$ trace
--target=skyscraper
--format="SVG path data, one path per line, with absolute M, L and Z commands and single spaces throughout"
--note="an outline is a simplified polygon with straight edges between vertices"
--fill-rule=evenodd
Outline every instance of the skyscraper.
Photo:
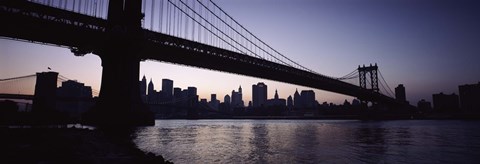
M 142 101 L 145 102 L 147 101 L 147 81 L 145 76 L 145 74 L 140 82 L 140 93 Z
M 291 95 L 289 97 L 288 95 L 287 102 L 287 107 L 289 108 L 293 108 L 293 99 Z
M 279 98 L 278 91 L 276 89 L 275 92 L 274 99 L 278 100 Z
M 263 105 L 264 105 L 267 100 L 267 84 L 266 86 L 263 82 L 259 82 L 259 83 L 252 85 L 252 99 L 253 107 L 259 107 Z
M 294 94 L 294 97 L 293 98 L 294 104 L 293 104 L 295 108 L 302 108 L 303 106 L 302 99 L 299 93 L 298 94 L 298 90 L 297 88 Z
M 152 79 L 151 79 L 148 85 L 148 91 L 147 100 L 150 104 L 151 103 L 155 102 L 157 98 L 157 94 L 155 90 L 154 89 L 154 85 L 152 81 Z
M 480 113 L 480 82 L 477 84 L 472 84 L 460 85 L 459 87 L 460 105 L 461 109 L 467 112 L 471 112 Z
M 435 111 L 445 112 L 446 111 L 454 111 L 458 110 L 459 106 L 459 102 L 458 97 L 456 94 L 452 93 L 451 95 L 448 95 L 441 93 L 437 94 L 433 94 L 433 107 Z
M 219 102 L 220 104 L 219 100 L 216 99 L 216 94 L 211 94 L 211 99 L 209 103 L 210 107 L 211 107 L 216 110 L 218 110 Z
M 402 102 L 408 102 L 406 101 L 406 97 L 405 86 L 404 88 L 403 84 L 399 84 L 395 89 L 395 95 L 396 99 Z
M 235 90 L 232 90 L 231 102 L 231 106 L 234 107 L 244 107 L 244 104 L 242 96 L 242 89 L 240 85 L 238 91 L 239 92 L 235 92 Z
M 155 94 L 154 85 L 152 81 L 152 79 L 151 79 L 148 85 L 148 95 L 152 95 Z
M 171 100 L 173 96 L 172 93 L 173 95 L 173 81 L 169 79 L 162 79 L 162 93 L 164 94 L 161 96 L 167 100 Z
M 198 100 L 197 89 L 196 87 L 188 87 L 187 90 L 187 96 L 189 101 L 189 105 L 192 107 L 194 107 L 198 104 Z
M 230 97 L 228 94 L 224 96 L 224 102 L 225 104 L 230 105 L 231 102 Z
M 301 97 L 303 105 L 303 107 L 308 108 L 312 108 L 316 107 L 316 103 L 315 94 L 313 90 L 302 90 L 301 93 Z

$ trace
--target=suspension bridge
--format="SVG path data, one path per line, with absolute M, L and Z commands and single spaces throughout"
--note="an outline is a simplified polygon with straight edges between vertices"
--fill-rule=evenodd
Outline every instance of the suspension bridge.
M 34 100 L 34 94 L 37 74 L 32 74 L 28 75 L 10 78 L 0 79 L 0 99 L 9 99 L 30 100 Z M 59 74 L 56 83 L 56 87 L 60 87 L 63 82 L 71 80 L 72 81 L 76 81 Z M 92 89 L 92 96 L 96 98 L 99 94 L 99 91 L 95 89 Z M 57 98 L 61 101 L 67 101 L 69 98 L 59 97 Z M 81 101 L 83 100 L 78 99 L 74 100 L 73 99 L 70 101 Z M 91 101 L 93 100 L 89 100 L 85 99 L 83 101 Z
M 114 1 L 92 0 L 0 0 L 0 19 L 4 22 L 0 29 L 0 35 L 4 38 L 69 48 L 75 56 L 82 56 L 89 53 L 97 54 L 101 59 L 103 69 L 102 82 L 98 101 L 91 120 L 101 120 L 107 117 L 114 118 L 109 122 L 116 122 L 120 124 L 142 124 L 149 119 L 140 100 L 138 81 L 139 73 L 139 61 L 150 60 L 166 62 L 255 77 L 299 85 L 356 97 L 365 102 L 373 102 L 385 104 L 392 107 L 398 107 L 406 105 L 391 97 L 391 90 L 376 66 L 360 67 L 348 75 L 337 78 L 320 74 L 292 60 L 269 45 L 256 36 L 214 3 L 210 0 L 122 0 Z M 358 78 L 358 85 L 343 81 L 354 78 Z M 110 109 L 114 105 L 120 102 L 124 104 L 120 109 Z M 112 116 L 113 111 L 117 114 Z

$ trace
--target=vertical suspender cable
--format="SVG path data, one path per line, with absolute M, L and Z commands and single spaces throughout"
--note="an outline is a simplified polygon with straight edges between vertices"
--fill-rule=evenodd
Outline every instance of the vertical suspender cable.
M 146 28 L 146 24 L 145 26 L 146 22 L 146 17 L 145 19 L 146 10 L 146 0 L 142 0 L 142 10 L 143 14 L 144 18 L 143 16 L 142 27 L 145 28 Z
M 163 24 L 164 24 L 163 21 L 163 0 L 161 0 L 159 6 L 160 4 L 159 13 L 159 19 L 160 17 L 159 26 L 159 32 L 162 32 Z
M 154 26 L 154 17 L 155 13 L 154 15 L 155 11 L 155 0 L 152 0 L 151 11 L 151 16 L 150 31 L 151 29 L 153 32 L 154 28 L 153 30 Z

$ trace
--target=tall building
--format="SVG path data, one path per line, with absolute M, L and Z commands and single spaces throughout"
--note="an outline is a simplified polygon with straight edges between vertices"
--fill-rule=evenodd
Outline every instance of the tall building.
M 172 93 L 173 95 L 173 81 L 169 79 L 162 79 L 162 88 L 163 98 L 168 99 L 166 100 L 171 100 L 173 96 Z
M 480 113 L 480 82 L 477 84 L 469 84 L 461 85 L 459 86 L 460 106 L 463 111 L 469 112 L 473 112 Z
M 148 95 L 155 94 L 156 91 L 154 89 L 154 85 L 152 81 L 152 79 L 150 79 L 150 81 L 148 85 Z
M 294 103 L 294 107 L 297 108 L 302 108 L 303 105 L 301 96 L 300 95 L 298 92 L 298 89 L 295 90 L 297 91 L 295 91 L 293 99 Z
M 147 100 L 149 103 L 153 103 L 157 101 L 158 97 L 156 91 L 154 89 L 154 85 L 152 81 L 152 79 L 151 79 L 148 85 L 147 91 L 148 90 Z
M 242 96 L 242 89 L 240 85 L 238 91 L 239 92 L 235 92 L 235 90 L 232 90 L 231 99 L 231 106 L 235 108 L 236 107 L 244 107 L 244 102 Z
M 145 75 L 144 75 L 142 79 L 139 83 L 140 83 L 140 93 L 142 101 L 145 102 L 147 101 L 147 81 Z
M 228 105 L 232 104 L 231 103 L 231 99 L 229 95 L 228 94 L 224 96 L 224 103 Z
M 287 106 L 289 109 L 293 108 L 293 99 L 291 95 L 289 97 L 288 95 L 287 102 Z
M 305 108 L 314 108 L 318 105 L 317 104 L 315 97 L 315 94 L 313 90 L 302 90 L 300 95 L 302 100 L 303 106 Z
M 263 82 L 259 82 L 259 83 L 252 85 L 252 99 L 253 107 L 259 107 L 265 105 L 265 104 L 267 100 L 267 84 L 266 86 Z
M 210 107 L 216 110 L 218 110 L 218 107 L 220 103 L 220 101 L 216 99 L 216 94 L 211 94 L 211 98 L 209 103 Z
M 189 102 L 189 106 L 194 107 L 198 104 L 199 100 L 198 101 L 197 88 L 195 87 L 188 87 L 187 90 L 187 95 Z
M 395 95 L 396 99 L 402 102 L 407 102 L 406 97 L 405 86 L 404 88 L 403 84 L 399 84 L 395 89 Z
M 459 99 L 457 95 L 453 93 L 450 95 L 448 95 L 441 93 L 437 94 L 434 94 L 432 95 L 433 99 L 433 107 L 435 111 L 443 112 L 448 111 L 457 111 L 459 107 Z
M 278 101 L 279 97 L 278 92 L 279 91 L 275 90 L 274 99 L 277 99 Z

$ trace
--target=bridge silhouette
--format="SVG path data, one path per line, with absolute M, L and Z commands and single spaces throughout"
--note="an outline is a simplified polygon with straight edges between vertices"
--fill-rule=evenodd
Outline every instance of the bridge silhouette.
M 204 0 L 178 0 L 174 1 L 168 0 L 157 1 L 119 0 L 103 1 L 76 1 L 35 0 L 31 1 L 21 0 L 0 0 L 0 19 L 4 22 L 0 29 L 0 36 L 10 39 L 47 44 L 71 49 L 72 53 L 78 57 L 90 53 L 96 54 L 101 58 L 103 70 L 101 87 L 98 102 L 88 115 L 91 124 L 153 124 L 153 119 L 148 113 L 140 98 L 138 81 L 139 75 L 139 62 L 145 60 L 154 60 L 255 77 L 304 86 L 351 96 L 356 97 L 364 102 L 371 102 L 384 104 L 390 107 L 401 107 L 407 104 L 379 92 L 378 69 L 377 65 L 358 68 L 358 75 L 354 72 L 338 79 L 317 73 L 295 62 L 271 47 L 250 32 L 213 2 Z M 341 81 L 347 79 L 355 78 L 359 76 L 360 86 Z M 114 108 L 120 101 L 123 105 Z M 365 84 L 370 80 L 370 88 Z

